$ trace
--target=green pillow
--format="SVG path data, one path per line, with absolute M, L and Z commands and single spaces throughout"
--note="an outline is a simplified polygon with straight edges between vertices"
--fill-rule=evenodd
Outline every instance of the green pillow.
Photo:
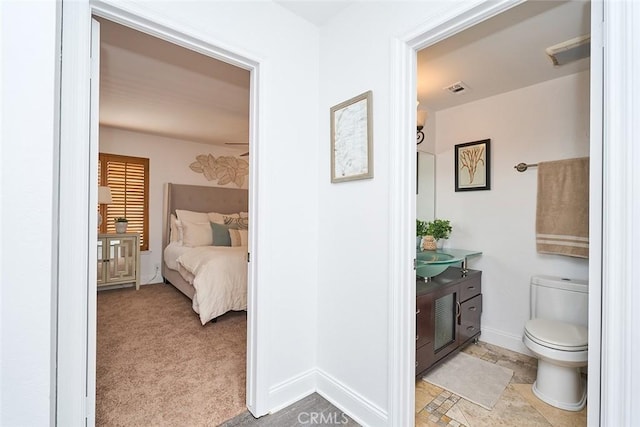
M 229 230 L 227 226 L 211 222 L 210 225 L 211 225 L 213 240 L 213 246 L 231 246 L 231 238 L 229 232 Z

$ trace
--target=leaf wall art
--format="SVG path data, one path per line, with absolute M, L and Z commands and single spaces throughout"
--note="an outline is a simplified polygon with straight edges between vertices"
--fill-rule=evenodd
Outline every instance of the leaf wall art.
M 201 154 L 196 156 L 196 161 L 190 164 L 190 169 L 197 173 L 202 173 L 208 181 L 217 181 L 217 184 L 221 186 L 233 183 L 240 188 L 244 185 L 245 180 L 249 172 L 249 165 L 246 160 L 237 158 L 232 156 L 221 156 L 215 157 L 211 154 Z

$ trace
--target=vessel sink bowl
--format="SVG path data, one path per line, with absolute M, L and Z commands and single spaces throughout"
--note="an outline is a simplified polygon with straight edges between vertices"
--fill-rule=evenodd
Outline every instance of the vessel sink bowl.
M 434 251 L 423 251 L 417 252 L 416 263 L 416 275 L 425 278 L 431 278 L 443 272 L 450 266 L 462 262 L 463 258 L 451 255 L 444 252 Z

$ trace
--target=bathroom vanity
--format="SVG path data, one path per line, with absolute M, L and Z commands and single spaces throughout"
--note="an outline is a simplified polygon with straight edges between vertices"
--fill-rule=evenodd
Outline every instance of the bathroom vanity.
M 416 367 L 415 372 L 416 376 L 422 375 L 445 357 L 458 351 L 469 343 L 477 339 L 480 334 L 480 323 L 482 308 L 481 279 L 481 271 L 449 266 L 445 271 L 427 281 L 419 277 L 416 280 Z

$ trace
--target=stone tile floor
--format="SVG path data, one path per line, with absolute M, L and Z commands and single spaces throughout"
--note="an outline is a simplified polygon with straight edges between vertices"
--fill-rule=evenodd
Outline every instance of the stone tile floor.
M 529 427 L 582 427 L 587 425 L 586 408 L 578 412 L 560 410 L 541 401 L 532 394 L 531 387 L 536 377 L 537 359 L 489 344 L 480 342 L 466 347 L 463 351 L 468 354 L 513 370 L 515 374 L 499 400 L 491 411 L 485 409 L 441 388 L 420 379 L 416 381 L 416 414 L 415 423 L 416 427 L 439 427 L 443 426 L 458 427 L 495 427 L 506 426 Z

